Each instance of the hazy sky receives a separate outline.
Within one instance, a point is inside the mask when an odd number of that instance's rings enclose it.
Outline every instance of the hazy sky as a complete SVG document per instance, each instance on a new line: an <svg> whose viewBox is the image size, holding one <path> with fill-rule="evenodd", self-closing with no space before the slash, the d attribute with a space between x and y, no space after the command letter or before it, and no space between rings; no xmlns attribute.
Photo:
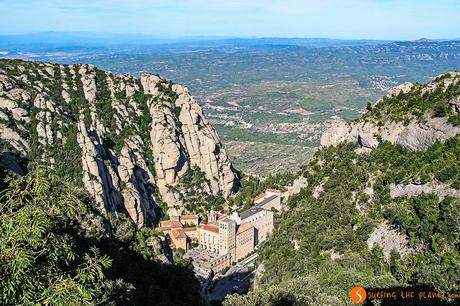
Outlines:
<svg viewBox="0 0 460 306"><path fill-rule="evenodd" d="M359 38L392 39L443 38L453 38L460 37L460 0L225 0L1 0L0 34L8 34L50 31L120 33L136 33L171 36L253 36Z"/></svg>

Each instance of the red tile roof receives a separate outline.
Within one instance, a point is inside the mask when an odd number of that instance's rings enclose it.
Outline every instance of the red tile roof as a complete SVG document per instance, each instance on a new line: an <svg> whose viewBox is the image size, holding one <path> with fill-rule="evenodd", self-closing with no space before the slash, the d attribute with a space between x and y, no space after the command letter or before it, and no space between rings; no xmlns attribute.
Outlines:
<svg viewBox="0 0 460 306"><path fill-rule="evenodd" d="M175 239L186 239L186 235L185 234L182 230L174 229L173 231L172 229L172 234Z"/></svg>
<svg viewBox="0 0 460 306"><path fill-rule="evenodd" d="M208 231L218 234L219 232L219 228L216 226L211 225L207 224L204 224L200 227L203 229L207 231Z"/></svg>
<svg viewBox="0 0 460 306"><path fill-rule="evenodd" d="M267 189L266 192L276 193L280 194L282 192L280 190L274 189Z"/></svg>
<svg viewBox="0 0 460 306"><path fill-rule="evenodd" d="M161 221L160 223L160 227L165 228L181 228L183 227L181 223L178 221L171 220L167 220L165 221Z"/></svg>
<svg viewBox="0 0 460 306"><path fill-rule="evenodd" d="M197 227L189 227L187 228L183 228L182 231L187 232L196 231L197 229Z"/></svg>
<svg viewBox="0 0 460 306"><path fill-rule="evenodd" d="M158 227L154 229L157 231L169 231L172 229L168 227Z"/></svg>
<svg viewBox="0 0 460 306"><path fill-rule="evenodd" d="M262 193L260 194L254 198L254 201L257 201L262 199L267 195L264 193Z"/></svg>
<svg viewBox="0 0 460 306"><path fill-rule="evenodd" d="M221 211L217 213L217 220L227 217L227 214L223 211Z"/></svg>
<svg viewBox="0 0 460 306"><path fill-rule="evenodd" d="M181 220L188 219L198 219L198 215L181 215L180 218Z"/></svg>

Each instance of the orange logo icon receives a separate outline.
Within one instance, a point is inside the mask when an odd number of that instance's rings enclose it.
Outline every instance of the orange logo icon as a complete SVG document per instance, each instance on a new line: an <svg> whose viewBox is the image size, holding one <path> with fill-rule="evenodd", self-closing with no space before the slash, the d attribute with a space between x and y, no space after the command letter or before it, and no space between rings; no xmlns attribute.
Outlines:
<svg viewBox="0 0 460 306"><path fill-rule="evenodd" d="M365 289L362 287L354 287L350 292L350 300L354 303L358 304L362 304L366 299L367 294Z"/></svg>

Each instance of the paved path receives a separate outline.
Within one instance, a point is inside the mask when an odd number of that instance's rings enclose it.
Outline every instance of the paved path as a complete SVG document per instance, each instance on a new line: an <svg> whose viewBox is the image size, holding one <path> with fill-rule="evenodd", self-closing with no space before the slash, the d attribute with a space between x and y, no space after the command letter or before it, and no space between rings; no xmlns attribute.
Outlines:
<svg viewBox="0 0 460 306"><path fill-rule="evenodd" d="M209 295L208 294L209 300L223 300L227 295L232 294L232 289L239 287L242 283L246 281L250 281L254 276L254 271L249 271L248 266L253 263L259 254L255 253L244 260L233 266L225 273L222 278L215 283Z"/></svg>
<svg viewBox="0 0 460 306"><path fill-rule="evenodd" d="M256 253L248 257L242 261L231 267L230 268L223 276L223 277L227 277L242 270L246 268L252 263L253 263L258 256L258 254Z"/></svg>

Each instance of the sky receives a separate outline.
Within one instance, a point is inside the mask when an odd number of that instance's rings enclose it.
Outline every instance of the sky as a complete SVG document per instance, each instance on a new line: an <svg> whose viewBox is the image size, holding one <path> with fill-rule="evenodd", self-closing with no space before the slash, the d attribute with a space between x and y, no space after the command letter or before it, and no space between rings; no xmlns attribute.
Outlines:
<svg viewBox="0 0 460 306"><path fill-rule="evenodd" d="M17 34L52 31L63 32L118 33L144 34L171 37L198 36L252 37L321 37L351 39L394 39L409 40L421 38L460 38L460 0L0 0L1 13L0 24L0 34Z"/></svg>

